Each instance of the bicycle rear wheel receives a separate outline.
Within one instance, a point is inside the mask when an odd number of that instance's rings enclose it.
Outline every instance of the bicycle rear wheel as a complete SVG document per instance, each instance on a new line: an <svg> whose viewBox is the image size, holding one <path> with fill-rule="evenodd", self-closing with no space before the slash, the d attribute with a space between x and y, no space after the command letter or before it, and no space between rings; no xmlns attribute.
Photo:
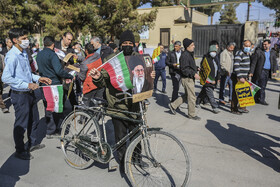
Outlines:
<svg viewBox="0 0 280 187"><path fill-rule="evenodd" d="M187 152L183 144L174 136L169 133L161 131L148 131L147 137L139 136L130 144L127 150L125 159L125 168L126 174L130 181L133 186L181 186L185 186L188 184L190 173L190 160Z"/></svg>
<svg viewBox="0 0 280 187"><path fill-rule="evenodd" d="M61 139L61 148L64 154L66 163L72 167L78 169L84 169L92 165L92 163L95 161L89 157L89 156L76 146L77 141L84 143L78 138L81 136L86 137L89 141L93 140L98 141L100 138L100 132L98 124L94 117L90 114L84 111L73 111L66 117L62 124ZM86 126L82 131L82 129L86 124ZM81 135L77 136L79 132Z"/></svg>

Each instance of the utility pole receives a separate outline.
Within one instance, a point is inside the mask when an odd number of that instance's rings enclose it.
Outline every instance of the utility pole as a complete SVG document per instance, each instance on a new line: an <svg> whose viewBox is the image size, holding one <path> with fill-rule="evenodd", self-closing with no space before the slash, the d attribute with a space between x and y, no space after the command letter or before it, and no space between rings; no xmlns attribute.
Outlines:
<svg viewBox="0 0 280 187"><path fill-rule="evenodd" d="M247 21L249 21L250 13L250 0L248 2L247 15Z"/></svg>

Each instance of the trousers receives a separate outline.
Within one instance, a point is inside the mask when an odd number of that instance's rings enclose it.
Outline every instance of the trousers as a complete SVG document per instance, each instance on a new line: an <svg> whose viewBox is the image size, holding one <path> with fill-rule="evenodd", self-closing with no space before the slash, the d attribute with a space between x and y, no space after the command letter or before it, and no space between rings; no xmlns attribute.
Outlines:
<svg viewBox="0 0 280 187"><path fill-rule="evenodd" d="M190 78L182 78L182 85L185 91L185 95L184 93L181 97L179 97L174 101L171 104L172 108L176 109L182 104L187 101L188 103L188 115L191 117L195 117L195 103L196 99L195 94L195 84L194 79Z"/></svg>
<svg viewBox="0 0 280 187"><path fill-rule="evenodd" d="M164 92L166 89L166 73L165 69L156 69L156 75L154 81L154 90L157 90L157 83L160 76L162 80L162 91Z"/></svg>
<svg viewBox="0 0 280 187"><path fill-rule="evenodd" d="M37 129L39 122L39 114L37 106L35 94L34 93L26 94L20 94L12 92L11 93L11 103L13 104L15 112L15 120L13 134L15 144L16 152L20 153L24 151L25 151L24 144L24 134L27 129L28 142L29 147L37 145Z"/></svg>
<svg viewBox="0 0 280 187"><path fill-rule="evenodd" d="M215 100L213 92L214 92L214 87L210 86L203 86L201 91L198 96L196 102L197 105L199 105L204 98L207 97L213 109L218 108L218 105L216 101Z"/></svg>

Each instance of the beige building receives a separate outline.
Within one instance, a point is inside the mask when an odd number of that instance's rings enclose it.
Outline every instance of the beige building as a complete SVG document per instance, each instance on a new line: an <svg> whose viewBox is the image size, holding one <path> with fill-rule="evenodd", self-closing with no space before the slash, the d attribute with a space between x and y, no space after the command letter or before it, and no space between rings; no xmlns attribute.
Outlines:
<svg viewBox="0 0 280 187"><path fill-rule="evenodd" d="M190 23L186 20L191 14L191 10L187 11L181 6L169 6L165 7L157 7L158 11L156 20L155 21L155 25L153 29L149 29L148 31L141 34L140 37L141 38L140 42L146 43L146 48L156 48L158 45L160 43L167 47L172 40L178 41L177 40L181 41L185 38L192 38L192 25L208 25L208 17L206 14L193 10L192 15L192 23ZM147 13L156 8L147 8L145 9L138 9L139 14Z"/></svg>

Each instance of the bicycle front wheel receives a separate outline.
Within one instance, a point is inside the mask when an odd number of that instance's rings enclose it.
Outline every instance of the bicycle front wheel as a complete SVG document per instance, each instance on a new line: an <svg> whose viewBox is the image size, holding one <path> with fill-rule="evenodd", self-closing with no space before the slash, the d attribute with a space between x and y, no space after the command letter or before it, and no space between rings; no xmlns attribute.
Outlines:
<svg viewBox="0 0 280 187"><path fill-rule="evenodd" d="M133 186L181 186L187 186L189 180L190 172L190 160L187 152L183 144L176 137L169 133L161 131L156 131L148 131L147 137L139 136L130 144L126 153L125 162L125 168L126 174L130 181Z"/></svg>
<svg viewBox="0 0 280 187"><path fill-rule="evenodd" d="M73 111L67 116L63 122L62 126L61 137L61 148L64 154L66 163L72 167L78 169L84 169L92 165L92 163L95 161L92 159L78 147L77 147L75 142L79 141L79 137L82 136L89 139L89 140L93 140L98 141L100 138L100 132L97 121L95 119L91 114L84 111Z"/></svg>

